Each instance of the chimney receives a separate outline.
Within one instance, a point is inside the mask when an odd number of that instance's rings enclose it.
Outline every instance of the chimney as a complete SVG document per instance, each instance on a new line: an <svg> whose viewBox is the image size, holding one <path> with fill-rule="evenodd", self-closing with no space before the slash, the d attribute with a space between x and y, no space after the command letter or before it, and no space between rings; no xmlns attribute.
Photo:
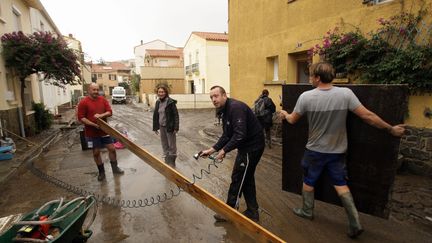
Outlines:
<svg viewBox="0 0 432 243"><path fill-rule="evenodd" d="M69 36L71 38L73 38L73 34L70 33Z"/></svg>
<svg viewBox="0 0 432 243"><path fill-rule="evenodd" d="M141 45L143 45L143 40L141 40Z"/></svg>

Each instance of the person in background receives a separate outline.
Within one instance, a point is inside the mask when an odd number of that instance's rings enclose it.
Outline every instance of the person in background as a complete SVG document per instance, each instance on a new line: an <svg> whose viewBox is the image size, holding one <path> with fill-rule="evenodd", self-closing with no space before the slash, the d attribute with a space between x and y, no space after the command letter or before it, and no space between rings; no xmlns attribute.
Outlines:
<svg viewBox="0 0 432 243"><path fill-rule="evenodd" d="M177 101L169 97L169 91L167 86L163 84L157 86L157 93L158 99L156 102L153 117L153 131L158 135L160 134L161 141L163 152L163 156L166 163L171 166L175 166L175 162L177 157L176 134L179 130L179 116L178 111L176 105Z"/></svg>
<svg viewBox="0 0 432 243"><path fill-rule="evenodd" d="M88 96L80 101L77 112L78 120L85 125L85 134L87 141L92 143L93 158L98 168L99 173L97 178L99 182L105 179L105 172L104 165L100 153L100 149L104 147L107 148L113 174L124 174L124 171L118 167L117 157L115 148L113 144L113 140L110 136L100 129L97 123L97 117L106 121L106 118L112 116L112 110L108 102L104 97L99 95L99 86L95 83L90 83L88 91Z"/></svg>
<svg viewBox="0 0 432 243"><path fill-rule="evenodd" d="M352 238L356 238L364 231L360 223L359 216L351 193L346 181L345 156L347 149L347 142L346 121L348 112L351 111L367 123L377 128L385 130L394 136L401 137L404 133L405 129L403 125L392 126L384 121L374 113L365 108L351 90L347 88L333 86L331 81L335 78L334 70L331 64L324 62L320 62L311 65L309 69L309 81L315 89L302 93L298 99L292 114L282 110L280 116L289 123L294 124L299 120L301 116L307 116L309 127L309 136L304 155L301 164L304 170L303 187L302 191L303 205L301 208L294 208L293 212L298 216L313 220L314 198L314 187L316 182L324 170L327 172L331 179L335 189L342 202L348 216L349 226L348 236Z"/></svg>
<svg viewBox="0 0 432 243"><path fill-rule="evenodd" d="M255 221L259 221L259 214L258 212L259 206L256 199L256 190L254 173L263 153L265 147L263 130L257 119L250 108L243 102L227 97L225 89L220 86L213 86L210 90L210 97L214 106L215 106L221 116L222 120L223 133L217 143L207 150L202 151L201 156L205 157L217 152L216 160L222 160L225 156L225 154L235 149L238 151L234 164L231 178L231 182L228 193L227 204L232 207L237 209L239 204L239 198L243 192L247 207L243 214L247 217ZM217 214L213 216L219 223L227 220L222 216Z"/></svg>
<svg viewBox="0 0 432 243"><path fill-rule="evenodd" d="M269 96L269 91L266 89L264 89L259 97L254 103L254 108L253 110L265 132L265 135L266 143L270 149L272 145L271 140L271 128L273 124L273 114L276 110L275 104Z"/></svg>

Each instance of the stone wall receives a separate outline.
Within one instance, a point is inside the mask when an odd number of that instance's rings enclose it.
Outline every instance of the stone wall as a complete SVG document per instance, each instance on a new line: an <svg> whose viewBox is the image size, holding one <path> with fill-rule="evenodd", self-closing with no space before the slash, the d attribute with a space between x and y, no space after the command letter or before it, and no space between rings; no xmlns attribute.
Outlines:
<svg viewBox="0 0 432 243"><path fill-rule="evenodd" d="M1 110L0 113L0 118L3 127L6 127L6 129L16 134L20 134L18 114L18 108L12 108L14 109L5 110Z"/></svg>
<svg viewBox="0 0 432 243"><path fill-rule="evenodd" d="M25 131L26 137L33 136L36 134L36 128L35 113L33 112L30 114L26 115L26 122Z"/></svg>
<svg viewBox="0 0 432 243"><path fill-rule="evenodd" d="M18 108L12 108L14 109L5 110L1 110L0 113L0 119L2 123L2 126L8 130L18 135L21 135L19 124ZM35 118L34 113L30 113L32 114L29 114L25 117L26 121L26 126L25 130L26 136L33 136L35 133L36 124L35 123ZM10 134L9 133L9 137L15 137Z"/></svg>
<svg viewBox="0 0 432 243"><path fill-rule="evenodd" d="M271 131L272 139L272 143L281 145L282 143L282 121L279 117L280 112L278 111L274 113L273 118L273 125Z"/></svg>
<svg viewBox="0 0 432 243"><path fill-rule="evenodd" d="M400 157L401 168L407 170L416 174L423 175L432 176L432 129L411 127L407 127L406 135L401 140L400 148L400 152L401 158Z"/></svg>

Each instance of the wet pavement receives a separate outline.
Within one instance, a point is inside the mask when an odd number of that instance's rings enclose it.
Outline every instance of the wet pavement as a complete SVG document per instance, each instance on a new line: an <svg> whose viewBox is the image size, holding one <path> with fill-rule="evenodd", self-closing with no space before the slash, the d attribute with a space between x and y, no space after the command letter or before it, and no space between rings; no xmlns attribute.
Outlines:
<svg viewBox="0 0 432 243"><path fill-rule="evenodd" d="M105 205L100 205L96 219L91 228L94 233L88 242L250 242L254 241L229 223L214 223L213 212L186 193L182 192L177 196L158 204L142 208L122 208ZM125 176L112 176L107 153L103 151L107 180L103 182L96 181L97 169L93 162L91 150L81 151L78 129L63 132L42 157L35 162L35 166L50 175L67 183L102 196L107 196L114 200L126 200L135 201L177 192L177 186L170 182L127 149L117 150L119 165L125 170ZM260 224L283 239L289 242L346 242L350 240L345 236L346 227L346 216L343 208L328 204L316 202L315 221L304 220L293 215L290 208L301 204L300 196L282 191L281 148L275 145L272 149L267 149L257 169L256 178L258 201L262 209ZM201 159L197 161L192 158L193 154L212 145L216 141L220 127L214 126L214 110L180 111L180 131L177 138L178 151L177 170L188 178L206 168L209 160ZM26 212L38 207L47 201L63 196L69 199L78 196L72 193L48 183L35 176L23 166L17 174L0 185L0 217L16 213ZM152 114L137 105L113 105L114 115L108 122L119 130L126 130L130 139L160 159L162 152L159 137L152 132ZM426 228L419 229L409 225L361 214L361 219L366 232L360 237L359 242L428 242L432 235ZM235 152L231 152L218 168L211 168L211 175L206 175L196 184L225 201ZM241 211L245 209L244 200L239 207Z"/></svg>

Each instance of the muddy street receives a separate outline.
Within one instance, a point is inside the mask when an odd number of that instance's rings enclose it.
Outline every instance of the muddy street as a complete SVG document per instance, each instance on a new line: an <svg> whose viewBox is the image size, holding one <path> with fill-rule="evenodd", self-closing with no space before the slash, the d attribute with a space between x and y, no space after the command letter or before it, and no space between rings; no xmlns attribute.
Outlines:
<svg viewBox="0 0 432 243"><path fill-rule="evenodd" d="M107 180L102 182L97 181L97 169L93 161L91 150L81 151L78 129L65 131L35 163L35 166L50 175L76 187L115 200L124 200L130 203L139 203L139 200L154 200L154 205L138 208L121 208L103 204L99 206L97 217L91 228L94 232L89 242L254 242L231 223L215 223L212 211L185 192L178 193L178 187L169 181L139 158L126 149L117 150L119 166L125 170L125 176L112 176L107 153L103 151ZM291 211L292 207L300 205L301 201L300 196L282 191L281 146L275 146L271 149L266 149L256 173L257 195L260 206L260 224L264 227L288 242L347 242L346 231L346 216L343 208L316 201L316 217L314 221L308 221L294 216ZM180 130L177 137L178 155L175 169L188 178L199 175L201 169L206 169L210 161L205 159L195 160L192 156L199 151L213 145L222 128L215 126L214 110L180 111ZM15 213L26 212L40 206L47 201L61 197L73 198L77 195L48 183L35 176L23 166L16 176L0 186L0 217ZM162 150L159 137L152 132L152 113L134 104L127 105L113 105L114 115L109 121L110 125L121 131L126 131L130 139L157 157L162 158ZM362 214L361 218L366 232L360 237L359 242L426 242L432 235L426 228L418 229L409 224L386 220ZM223 163L211 168L211 173L195 183L225 202L230 179L232 165L236 152L229 153ZM240 212L245 209L245 202L241 199ZM166 192L168 199L163 196Z"/></svg>

